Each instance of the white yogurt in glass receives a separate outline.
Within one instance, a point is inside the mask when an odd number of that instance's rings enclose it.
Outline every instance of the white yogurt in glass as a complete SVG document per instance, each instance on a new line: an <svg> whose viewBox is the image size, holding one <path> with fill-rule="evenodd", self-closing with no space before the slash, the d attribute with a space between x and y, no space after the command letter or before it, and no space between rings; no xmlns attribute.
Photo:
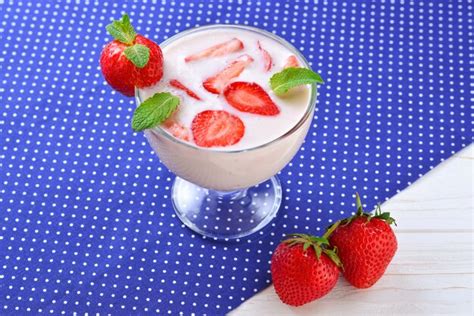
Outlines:
<svg viewBox="0 0 474 316"><path fill-rule="evenodd" d="M282 39L270 33L251 27L232 25L210 25L183 32L171 38L160 45L164 56L164 76L157 85L144 89L136 90L137 104L156 93L168 91L180 97L181 103L173 118L188 129L195 115L204 110L224 110L239 117L245 125L245 134L239 142L231 146L203 148L195 145L192 141L188 142L175 138L159 126L144 132L152 147L166 166L180 177L205 188L226 191L239 189L258 184L272 177L290 161L301 145L311 123L316 101L316 85L309 85L296 88L283 97L276 96L269 87L269 79L273 74L282 70L289 56L295 55L302 67L310 68L303 56L292 46ZM265 116L238 111L227 103L223 95L212 94L203 88L203 82L223 69L231 62L243 54L249 54L254 60L239 76L231 81L255 82L265 90L280 109L280 113L274 116ZM185 57L217 44L227 41L236 37L244 43L244 49L224 56L212 57L186 63ZM169 81L174 79L178 80L197 94L202 100L193 99L180 90L169 85ZM272 57L273 65L270 71L264 71L262 54L257 45L258 40L261 45Z"/></svg>

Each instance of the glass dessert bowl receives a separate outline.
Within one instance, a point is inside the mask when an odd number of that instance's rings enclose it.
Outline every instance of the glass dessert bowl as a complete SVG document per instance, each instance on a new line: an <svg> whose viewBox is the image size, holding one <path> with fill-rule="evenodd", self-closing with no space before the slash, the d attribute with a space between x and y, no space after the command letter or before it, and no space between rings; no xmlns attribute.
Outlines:
<svg viewBox="0 0 474 316"><path fill-rule="evenodd" d="M267 91L280 110L278 115L271 116L240 112L226 105L222 96L206 92L202 87L202 79L244 53L251 54L254 61L258 58L260 43L266 46L272 56L273 68L281 71L283 60L290 56L295 56L300 67L311 68L304 57L290 44L276 35L256 28L236 25L210 25L181 32L160 44L165 58L165 77L158 85L144 89L134 89L137 106L154 92L164 88L172 78L184 79L201 98L181 102L182 112L176 117L189 126L191 117L200 111L224 109L240 117L245 125L245 134L239 142L230 146L200 147L191 140L176 137L164 124L144 131L147 140L164 165L177 175L172 188L172 202L177 215L185 225L194 231L205 236L222 239L231 239L243 237L259 231L276 216L282 200L282 187L276 175L294 156L301 146L311 124L316 103L316 84L297 87L285 97L279 97ZM183 56L201 51L211 43L217 44L238 37L243 43L238 52L190 63ZM264 89L269 90L262 80L271 77L272 72L262 70L262 62L256 62L231 81L257 81ZM252 44L258 42L258 47Z"/></svg>

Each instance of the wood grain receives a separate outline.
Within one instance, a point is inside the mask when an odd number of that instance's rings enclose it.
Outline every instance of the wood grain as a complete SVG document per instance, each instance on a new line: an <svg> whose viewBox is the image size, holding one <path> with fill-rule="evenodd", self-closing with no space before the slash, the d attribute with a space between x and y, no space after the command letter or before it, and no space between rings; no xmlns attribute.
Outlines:
<svg viewBox="0 0 474 316"><path fill-rule="evenodd" d="M280 302L272 286L259 293L229 314L233 316L272 315L420 315L473 315L473 229L474 191L473 187L474 167L474 145L471 145L435 168L412 185L382 205L384 210L389 210L397 220L398 226L395 228L399 244L399 250L383 278L372 288L365 290L358 290L352 287L342 278L334 290L324 298L299 308L290 307Z"/></svg>

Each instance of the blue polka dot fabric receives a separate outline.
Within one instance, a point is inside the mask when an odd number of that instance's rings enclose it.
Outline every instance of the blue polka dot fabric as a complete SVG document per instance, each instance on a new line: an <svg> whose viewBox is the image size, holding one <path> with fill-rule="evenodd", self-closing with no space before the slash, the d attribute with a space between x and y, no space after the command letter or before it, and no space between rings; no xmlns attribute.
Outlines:
<svg viewBox="0 0 474 316"><path fill-rule="evenodd" d="M473 6L472 2L422 1L329 2L319 1L152 1L115 3L111 1L19 1L0 3L1 69L0 80L0 314L47 314L94 313L118 315L124 314L219 315L225 314L271 283L270 260L273 250L287 232L308 232L319 234L330 223L355 211L354 194L358 190L369 209L394 195L473 140ZM138 31L158 42L190 27L216 23L230 23L251 25L279 34L299 48L327 83L319 89L318 105L313 125L303 146L293 160L279 175L284 188L283 203L278 217L263 231L247 238L231 242L216 241L196 235L184 226L175 215L170 200L170 189L174 177L153 153L142 133L133 133L130 123L135 106L133 98L124 98L107 86L100 72L98 60L103 45L111 39L104 27L126 11Z"/></svg>

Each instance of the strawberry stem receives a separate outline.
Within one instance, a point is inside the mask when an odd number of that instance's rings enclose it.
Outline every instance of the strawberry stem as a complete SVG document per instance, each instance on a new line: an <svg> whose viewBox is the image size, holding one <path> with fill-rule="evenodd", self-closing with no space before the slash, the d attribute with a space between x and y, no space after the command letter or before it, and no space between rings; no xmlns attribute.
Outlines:
<svg viewBox="0 0 474 316"><path fill-rule="evenodd" d="M327 232L323 237L318 237L305 234L296 233L294 234L290 234L288 239L284 240L283 243L287 243L290 248L298 244L303 245L303 251L307 251L311 247L314 251L318 260L319 260L322 253L326 254L338 267L342 267L341 262L336 252L335 248L330 248L329 242L326 236ZM336 226L334 229L336 228L339 222L337 222L332 226Z"/></svg>
<svg viewBox="0 0 474 316"><path fill-rule="evenodd" d="M372 219L376 218L382 220L383 220L389 224L396 224L395 219L391 217L389 212L382 212L380 204L378 204L375 210L374 214L364 212L360 197L358 193L356 193L356 202L357 210L355 215L351 216L339 221L338 225L347 225L353 220L360 217L365 217L367 222L368 222ZM334 225L330 226L324 236L328 237L337 227L333 227L336 223Z"/></svg>
<svg viewBox="0 0 474 316"><path fill-rule="evenodd" d="M137 34L134 29L130 22L129 16L125 13L120 20L115 20L110 24L106 26L106 29L111 36L115 39L129 46L131 46L133 43Z"/></svg>
<svg viewBox="0 0 474 316"><path fill-rule="evenodd" d="M361 201L359 194L356 191L356 203L357 211L357 215L362 216L364 213L363 207Z"/></svg>
<svg viewBox="0 0 474 316"><path fill-rule="evenodd" d="M343 265L338 255L337 256L336 248L332 249L323 249L323 251L336 265L338 267L342 269L343 269Z"/></svg>
<svg viewBox="0 0 474 316"><path fill-rule="evenodd" d="M326 231L322 238L329 239L330 235L334 232L341 223L341 221L339 220L332 224Z"/></svg>

